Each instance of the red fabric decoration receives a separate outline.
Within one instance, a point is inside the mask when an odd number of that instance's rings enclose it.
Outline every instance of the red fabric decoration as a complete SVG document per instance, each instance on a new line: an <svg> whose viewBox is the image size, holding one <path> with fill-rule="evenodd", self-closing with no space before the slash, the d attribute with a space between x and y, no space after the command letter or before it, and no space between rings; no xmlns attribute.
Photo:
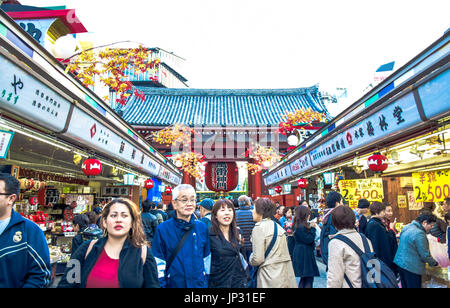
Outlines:
<svg viewBox="0 0 450 308"><path fill-rule="evenodd" d="M387 169L388 167L388 161L387 157L377 152L378 153L376 153L368 158L368 166L372 171L381 172Z"/></svg>
<svg viewBox="0 0 450 308"><path fill-rule="evenodd" d="M238 181L238 170L236 162L214 162L207 164L205 172L206 173L205 180L206 185L211 191L220 192L227 192L231 191L237 187Z"/></svg>

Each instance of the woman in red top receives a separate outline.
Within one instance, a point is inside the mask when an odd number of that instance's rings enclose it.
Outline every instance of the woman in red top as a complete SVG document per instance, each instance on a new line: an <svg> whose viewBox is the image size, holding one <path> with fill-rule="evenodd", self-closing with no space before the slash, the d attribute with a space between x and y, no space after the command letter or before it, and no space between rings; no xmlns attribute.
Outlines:
<svg viewBox="0 0 450 308"><path fill-rule="evenodd" d="M127 199L115 199L106 205L102 213L101 225L105 235L102 239L83 243L72 256L70 264L74 264L74 267L68 267L58 287L115 288L124 288L159 287L156 263L151 251L148 247L143 229L138 207L131 201Z"/></svg>

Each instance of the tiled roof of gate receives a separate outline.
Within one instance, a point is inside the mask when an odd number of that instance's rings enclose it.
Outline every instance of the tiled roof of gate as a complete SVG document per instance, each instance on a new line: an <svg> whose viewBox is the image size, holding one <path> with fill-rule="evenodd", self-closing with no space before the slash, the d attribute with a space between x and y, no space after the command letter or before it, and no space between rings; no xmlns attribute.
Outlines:
<svg viewBox="0 0 450 308"><path fill-rule="evenodd" d="M272 125L278 125L282 120L282 116L288 111L311 108L312 110L325 113L329 119L329 114L323 102L320 98L318 88L315 86L307 88L283 89L193 89L154 88L148 87L138 87L138 90L143 91L146 97L144 101L133 96L129 100L126 106L122 108L124 120L132 125L153 126L168 126L176 123L196 126L200 125L207 126L239 126L250 127Z"/></svg>

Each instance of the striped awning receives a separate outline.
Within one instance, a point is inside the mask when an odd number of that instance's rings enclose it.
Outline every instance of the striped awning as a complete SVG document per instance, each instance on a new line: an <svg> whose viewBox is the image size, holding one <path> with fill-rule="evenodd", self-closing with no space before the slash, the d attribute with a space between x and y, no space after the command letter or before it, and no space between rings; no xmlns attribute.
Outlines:
<svg viewBox="0 0 450 308"><path fill-rule="evenodd" d="M309 88L248 90L244 89L183 89L138 87L139 90L144 92L146 97L144 101L133 96L129 100L124 108L122 106L123 119L132 125L149 126L168 126L174 124L182 124L194 126L238 126L251 127L271 125L276 126L282 121L282 117L288 111L311 108L312 110L325 113L329 118L329 114L324 103L320 98L318 88L314 86Z"/></svg>

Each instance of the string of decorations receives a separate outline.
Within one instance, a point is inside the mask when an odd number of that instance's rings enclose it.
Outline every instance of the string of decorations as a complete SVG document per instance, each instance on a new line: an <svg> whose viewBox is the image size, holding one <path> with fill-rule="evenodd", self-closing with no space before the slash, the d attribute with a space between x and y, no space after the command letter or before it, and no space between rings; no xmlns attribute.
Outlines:
<svg viewBox="0 0 450 308"><path fill-rule="evenodd" d="M281 157L275 149L271 147L261 146L262 145L257 145L252 147L244 153L243 152L244 157L247 157L253 160L253 162L248 162L247 167L248 171L253 175L257 173L262 171L263 169L267 169L275 163L279 161Z"/></svg>

